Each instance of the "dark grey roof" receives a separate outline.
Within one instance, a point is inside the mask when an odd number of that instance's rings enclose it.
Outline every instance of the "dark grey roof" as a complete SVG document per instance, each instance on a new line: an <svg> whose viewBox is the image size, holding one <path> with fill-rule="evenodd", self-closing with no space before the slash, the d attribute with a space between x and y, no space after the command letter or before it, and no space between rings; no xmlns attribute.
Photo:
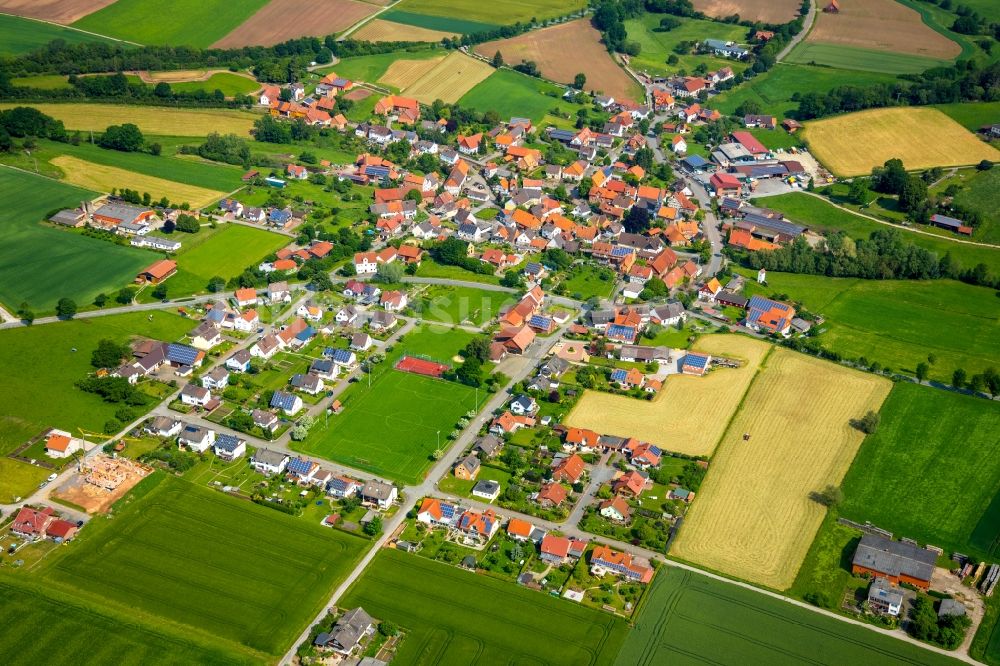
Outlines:
<svg viewBox="0 0 1000 666"><path fill-rule="evenodd" d="M500 482L493 480L484 480L477 482L473 489L473 493L482 493L488 495L492 495L498 492L500 488Z"/></svg>
<svg viewBox="0 0 1000 666"><path fill-rule="evenodd" d="M953 599L943 599L940 603L938 614L939 617L952 616L961 616L966 614L967 610L964 604Z"/></svg>
<svg viewBox="0 0 1000 666"><path fill-rule="evenodd" d="M359 607L346 612L336 623L330 637L335 644L345 649L350 649L357 645L368 629L374 625L374 620L361 608Z"/></svg>
<svg viewBox="0 0 1000 666"><path fill-rule="evenodd" d="M891 576L905 575L918 580L929 581L932 577L937 555L932 552L907 543L891 540L875 534L864 534L856 550L852 563L858 566Z"/></svg>
<svg viewBox="0 0 1000 666"><path fill-rule="evenodd" d="M485 455L490 456L494 455L502 446L502 441L493 435L486 435L480 439L474 447L474 450L482 451Z"/></svg>
<svg viewBox="0 0 1000 666"><path fill-rule="evenodd" d="M392 484L383 482L376 480L371 480L366 482L362 490L362 496L368 498L373 498L381 500L385 500L389 498L393 488Z"/></svg>

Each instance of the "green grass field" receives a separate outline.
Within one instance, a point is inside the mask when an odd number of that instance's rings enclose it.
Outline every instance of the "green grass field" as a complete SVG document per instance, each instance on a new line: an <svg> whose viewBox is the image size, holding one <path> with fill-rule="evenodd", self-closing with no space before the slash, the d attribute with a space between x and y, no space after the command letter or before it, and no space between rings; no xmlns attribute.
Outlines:
<svg viewBox="0 0 1000 666"><path fill-rule="evenodd" d="M407 635L396 658L397 663L410 665L523 664L611 664L625 636L628 625L620 618L520 587L512 583L466 572L452 566L393 550L382 550L365 573L348 591L343 600L345 607L363 606L372 617L397 623Z"/></svg>
<svg viewBox="0 0 1000 666"><path fill-rule="evenodd" d="M485 3L474 0L402 0L393 11L380 15L380 18L437 30L460 32L473 32L501 25L508 25L519 21L525 23L534 18L540 20L562 16L583 8L587 3L583 0L565 0L555 3L544 0L506 0L501 3ZM463 18L455 23L468 23L468 28L440 27L447 24L432 23L431 18L445 18L452 19L459 16ZM395 19L395 13L405 13L425 16L427 24Z"/></svg>
<svg viewBox="0 0 1000 666"><path fill-rule="evenodd" d="M826 330L816 339L824 346L850 358L864 357L886 367L913 375L917 364L925 361L929 353L938 357L928 373L930 378L950 383L955 368L963 368L972 375L996 364L1000 353L1000 303L989 290L950 280L922 281L881 281L769 272L766 288L751 282L750 292L768 295L778 293L802 303L807 310L824 316L827 320L820 328Z"/></svg>
<svg viewBox="0 0 1000 666"><path fill-rule="evenodd" d="M422 13L418 11L407 11L400 9L393 9L381 14L378 18L392 22L455 34L474 33L493 30L499 25L477 21L464 18L455 18L457 12L453 11L445 15L434 15ZM413 9L403 3L399 4L409 9Z"/></svg>
<svg viewBox="0 0 1000 666"><path fill-rule="evenodd" d="M336 583L346 577L368 542L340 531L331 530L159 473L142 482L127 499L117 505L113 519L95 517L64 556L45 561L42 576L45 581L92 603L105 603L120 612L128 611L137 620L171 626L186 625L195 636L214 637L216 644L239 643L269 655L282 655L298 631L319 612Z"/></svg>
<svg viewBox="0 0 1000 666"><path fill-rule="evenodd" d="M502 120L515 116L527 117L538 123L550 110L557 109L562 113L568 113L575 118L575 113L580 107L561 98L563 90L548 82L509 70L498 70L474 87L459 100L460 105L482 111L496 110Z"/></svg>
<svg viewBox="0 0 1000 666"><path fill-rule="evenodd" d="M392 63L398 60L421 60L438 57L444 57L447 53L440 49L423 48L410 51L399 51L346 58L341 60L335 65L317 70L317 74L323 75L332 72L351 80L377 83ZM374 96L377 101L378 96Z"/></svg>
<svg viewBox="0 0 1000 666"><path fill-rule="evenodd" d="M651 666L655 664L725 664L734 663L779 665L812 664L887 664L930 665L959 663L951 659L882 634L801 608L784 601L687 571L669 570L658 574L640 610L638 618L615 662L619 666Z"/></svg>
<svg viewBox="0 0 1000 666"><path fill-rule="evenodd" d="M421 314L423 319L451 324L469 322L475 325L483 325L495 316L504 305L514 303L516 299L513 294L465 287L456 287L440 285L430 285L420 298L422 307Z"/></svg>
<svg viewBox="0 0 1000 666"><path fill-rule="evenodd" d="M154 156L147 153L130 153L104 149L86 142L75 145L45 140L40 140L30 157L20 152L0 154L0 162L32 171L37 163L40 174L58 179L63 177L63 170L48 161L61 155L69 155L89 162L116 167L136 173L225 192L230 192L242 186L240 178L243 172L240 168L228 165L176 158L168 155L166 150L162 156Z"/></svg>
<svg viewBox="0 0 1000 666"><path fill-rule="evenodd" d="M955 197L955 202L966 208L976 211L982 216L982 220L974 232L974 239L1000 245L1000 168L982 172L976 171L967 171L962 173L966 177L961 180L963 188Z"/></svg>
<svg viewBox="0 0 1000 666"><path fill-rule="evenodd" d="M44 46L54 40L59 39L64 41L68 44L75 44L89 42L99 42L110 43L114 41L107 38L40 21L5 14L0 16L0 55L16 55L29 52Z"/></svg>
<svg viewBox="0 0 1000 666"><path fill-rule="evenodd" d="M751 99L759 103L763 113L775 115L782 119L799 106L792 99L793 95L811 92L825 92L840 85L856 85L861 86L877 83L893 83L897 76L872 72L846 71L829 68L779 63L765 73L753 78L729 91L724 92L712 99L712 107L726 114L730 114L745 101Z"/></svg>
<svg viewBox="0 0 1000 666"><path fill-rule="evenodd" d="M638 71L644 71L655 75L674 74L683 69L691 76L698 64L705 64L709 72L729 65L737 73L747 68L747 64L741 61L707 55L678 55L678 64L669 66L666 61L670 55L675 55L674 48L682 41L700 42L706 39L717 39L747 44L748 29L742 26L714 21L681 18L682 24L667 32L654 32L665 15L649 13L625 22L626 31L629 41L635 41L641 45L640 55L630 58L632 68Z"/></svg>
<svg viewBox="0 0 1000 666"><path fill-rule="evenodd" d="M904 383L895 385L881 410L881 423L877 432L866 439L843 482L844 501L840 506L841 514L853 520L871 522L897 534L942 547L947 552L958 551L974 557L991 558L1000 553L1000 513L994 499L1000 491L1000 457L995 455L996 436L1000 429L1000 405L986 400Z"/></svg>
<svg viewBox="0 0 1000 666"><path fill-rule="evenodd" d="M219 72L211 75L206 81L193 81L170 83L171 89L176 92L195 92L201 90L211 93L218 89L228 97L251 94L261 88L261 84L247 77L228 72Z"/></svg>
<svg viewBox="0 0 1000 666"><path fill-rule="evenodd" d="M845 70L855 70L893 74L912 74L921 72L934 67L947 66L951 61L902 53L897 53L842 45L803 41L796 46L785 60L790 63L807 65L812 64Z"/></svg>
<svg viewBox="0 0 1000 666"><path fill-rule="evenodd" d="M182 665L195 663L206 664L238 664L250 661L250 655L228 653L207 643L200 644L179 633L169 635L162 626L140 624L126 614L115 615L73 598L11 576L5 576L0 582L0 594L4 600L0 607L0 650L9 666L25 666L42 662L55 666L80 664L82 654L91 663L141 664L148 663Z"/></svg>
<svg viewBox="0 0 1000 666"><path fill-rule="evenodd" d="M610 296L616 282L616 278L613 271L588 264L574 266L560 284L569 296L581 300L586 300L595 296L602 298L606 298Z"/></svg>
<svg viewBox="0 0 1000 666"><path fill-rule="evenodd" d="M340 462L409 484L419 483L433 462L431 455L438 446L438 431L442 448L447 444L447 436L455 429L457 421L475 407L476 391L461 384L393 370L393 365L404 354L425 356L444 363L454 364L452 358L473 336L466 331L427 326L407 335L374 371L370 389L365 375L340 396L344 409L341 414L319 421L305 441L294 445L309 454ZM488 395L482 388L479 392L480 405Z"/></svg>
<svg viewBox="0 0 1000 666"><path fill-rule="evenodd" d="M37 76L20 77L11 79L11 84L18 87L28 87L41 89L52 90L71 87L68 81L68 77L61 75L35 75Z"/></svg>
<svg viewBox="0 0 1000 666"><path fill-rule="evenodd" d="M966 128L976 132L981 127L995 123L1000 116L1000 102L982 102L978 103L960 103L933 105L938 109Z"/></svg>
<svg viewBox="0 0 1000 666"><path fill-rule="evenodd" d="M817 231L844 231L853 238L868 238L873 231L889 228L877 222L836 207L824 200L805 193L791 193L757 200L758 204L781 211L791 220L802 223ZM904 240L936 253L940 257L950 252L955 261L965 268L971 268L980 263L984 263L994 272L1000 271L1000 250L986 247L955 242L946 237L933 236L900 229Z"/></svg>
<svg viewBox="0 0 1000 666"><path fill-rule="evenodd" d="M118 0L112 4L88 15L73 24L74 27L142 44L167 44L179 46L207 47L233 30L266 4L268 0L172 0L168 13L150 14L147 0Z"/></svg>
<svg viewBox="0 0 1000 666"><path fill-rule="evenodd" d="M0 300L11 312L16 311L22 302L27 302L37 314L53 312L57 301L63 296L75 299L81 307L90 303L98 293L117 289L132 281L136 273L155 259L156 255L147 251L121 246L42 224L42 220L50 213L65 207L79 206L81 201L94 198L94 193L45 178L7 168L0 168L0 200L5 201L5 213L0 218L4 241L0 246Z"/></svg>
<svg viewBox="0 0 1000 666"><path fill-rule="evenodd" d="M257 229L240 225L224 225L215 230L204 229L193 236L176 232L172 236L184 244L177 256L178 273L166 281L170 298L207 291L207 282L216 275L228 279L241 274L247 267L258 264L264 257L282 247L290 241L288 237L261 229Z"/></svg>
<svg viewBox="0 0 1000 666"><path fill-rule="evenodd" d="M444 265L438 264L430 259L425 259L421 264L416 274L417 277L422 277L445 278L489 284L499 284L499 278L492 274L480 274L465 270L457 266Z"/></svg>

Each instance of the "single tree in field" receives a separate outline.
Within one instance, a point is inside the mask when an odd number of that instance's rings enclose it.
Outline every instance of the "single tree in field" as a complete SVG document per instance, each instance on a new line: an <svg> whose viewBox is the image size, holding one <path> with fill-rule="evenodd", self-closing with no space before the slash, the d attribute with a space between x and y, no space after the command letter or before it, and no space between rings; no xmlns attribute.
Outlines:
<svg viewBox="0 0 1000 666"><path fill-rule="evenodd" d="M587 79L585 73L582 72L575 75L574 82L573 86L581 91L584 87Z"/></svg>
<svg viewBox="0 0 1000 666"><path fill-rule="evenodd" d="M843 499L843 493L839 487L832 485L827 485L822 491L810 493L810 499L824 506L835 506L841 503Z"/></svg>
<svg viewBox="0 0 1000 666"><path fill-rule="evenodd" d="M870 410L860 419L853 419L849 422L851 426L867 434L871 434L875 433L880 422L880 417L878 413Z"/></svg>
<svg viewBox="0 0 1000 666"><path fill-rule="evenodd" d="M59 300L56 307L57 316L64 319L69 319L76 315L77 309L76 303L71 299L64 297Z"/></svg>
<svg viewBox="0 0 1000 666"><path fill-rule="evenodd" d="M922 383L926 380L929 370L929 366L926 362L922 362L917 364L915 371L916 376L919 382Z"/></svg>
<svg viewBox="0 0 1000 666"><path fill-rule="evenodd" d="M504 63L503 57L500 51L498 49L493 57L492 62L493 67L498 68L502 67Z"/></svg>
<svg viewBox="0 0 1000 666"><path fill-rule="evenodd" d="M960 389L966 385L967 377L967 372L961 368L957 368L953 373L952 379L952 383L953 387Z"/></svg>

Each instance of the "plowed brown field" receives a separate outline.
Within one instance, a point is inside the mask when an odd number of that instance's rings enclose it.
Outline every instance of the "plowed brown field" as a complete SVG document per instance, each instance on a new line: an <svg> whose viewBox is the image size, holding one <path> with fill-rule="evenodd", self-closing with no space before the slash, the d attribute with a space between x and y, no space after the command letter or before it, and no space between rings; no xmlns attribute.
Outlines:
<svg viewBox="0 0 1000 666"><path fill-rule="evenodd" d="M797 0L693 0L692 4L696 10L712 17L727 17L737 14L744 20L779 24L789 22L797 16L801 3Z"/></svg>
<svg viewBox="0 0 1000 666"><path fill-rule="evenodd" d="M116 0L0 0L0 12L49 21L68 25L83 17L88 15L113 3Z"/></svg>
<svg viewBox="0 0 1000 666"><path fill-rule="evenodd" d="M600 40L600 33L590 25L589 19L581 19L526 33L510 39L487 42L476 47L476 53L490 59L499 50L507 64L515 65L525 61L534 61L545 78L562 83L572 83L576 74L583 72L587 77L585 89L589 91L599 91L616 99L641 100L641 91L635 81L613 60Z"/></svg>
<svg viewBox="0 0 1000 666"><path fill-rule="evenodd" d="M893 0L838 0L841 7L840 13L820 12L812 29L806 38L805 42L826 43L946 59L956 58L961 52L961 46L924 24L918 12Z"/></svg>
<svg viewBox="0 0 1000 666"><path fill-rule="evenodd" d="M827 485L839 485L865 436L849 425L849 420L879 409L892 385L888 380L777 347L772 352L724 436L701 489L671 551L675 555L729 575L777 589L790 587L823 519L826 509L808 497L811 492L823 490ZM712 409L706 409L705 419L713 418Z"/></svg>
<svg viewBox="0 0 1000 666"><path fill-rule="evenodd" d="M219 48L232 48L255 45L269 46L302 36L315 36L320 37L343 31L364 18L378 11L377 7L367 3L348 0L272 0L234 30L213 45Z"/></svg>

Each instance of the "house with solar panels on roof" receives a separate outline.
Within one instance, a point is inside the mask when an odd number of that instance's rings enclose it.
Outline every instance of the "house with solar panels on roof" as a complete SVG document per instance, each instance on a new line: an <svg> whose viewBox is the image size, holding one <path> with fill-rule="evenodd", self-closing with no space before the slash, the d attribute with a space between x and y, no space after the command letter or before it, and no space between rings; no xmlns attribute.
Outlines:
<svg viewBox="0 0 1000 666"><path fill-rule="evenodd" d="M543 335L548 335L554 332L557 327L553 318L551 317L539 314L534 314L529 317L527 323L530 328Z"/></svg>
<svg viewBox="0 0 1000 666"><path fill-rule="evenodd" d="M638 336L638 331L636 327L632 326L617 324L609 324L605 334L608 340L625 344L634 344Z"/></svg>
<svg viewBox="0 0 1000 666"><path fill-rule="evenodd" d="M453 527L460 513L460 509L454 505L439 499L433 498L425 498L422 503L418 511L417 516L418 521L431 526L436 526Z"/></svg>
<svg viewBox="0 0 1000 666"><path fill-rule="evenodd" d="M219 434L216 438L213 447L213 451L218 458L227 461L232 461L242 456L246 453L246 441L238 436L229 434Z"/></svg>
<svg viewBox="0 0 1000 666"><path fill-rule="evenodd" d="M289 460L285 469L285 473L290 480L301 485L307 485L312 483L315 476L320 470L320 464L302 457L296 457Z"/></svg>
<svg viewBox="0 0 1000 666"><path fill-rule="evenodd" d="M789 304L776 301L757 295L753 295L747 305L747 313L744 323L746 327L758 332L781 335L785 337L789 337L792 327L792 321L796 316L796 310Z"/></svg>
<svg viewBox="0 0 1000 666"><path fill-rule="evenodd" d="M690 352L681 360L681 372L684 374L702 376L709 369L711 361L711 355Z"/></svg>
<svg viewBox="0 0 1000 666"><path fill-rule="evenodd" d="M271 399L269 407L282 410L287 416L293 416L303 408L303 403L300 397L293 394L281 391L275 391Z"/></svg>
<svg viewBox="0 0 1000 666"><path fill-rule="evenodd" d="M187 448L192 452L203 453L215 443L216 439L216 431L193 424L185 424L178 436L178 445Z"/></svg>

